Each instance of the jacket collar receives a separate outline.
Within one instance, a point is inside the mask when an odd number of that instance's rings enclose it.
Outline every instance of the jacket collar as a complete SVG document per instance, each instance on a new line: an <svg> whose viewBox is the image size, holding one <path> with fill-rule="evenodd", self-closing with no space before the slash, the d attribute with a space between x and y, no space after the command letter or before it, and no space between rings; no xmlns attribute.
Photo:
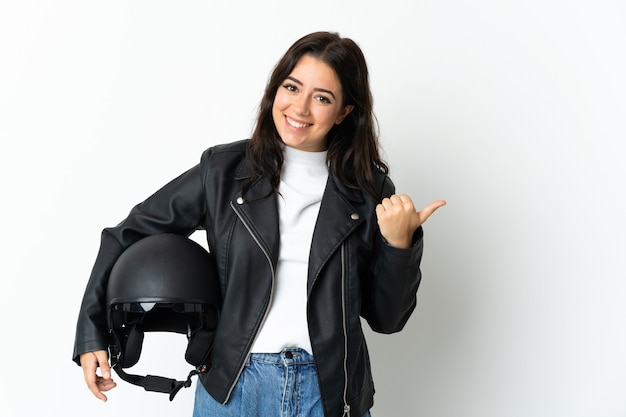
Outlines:
<svg viewBox="0 0 626 417"><path fill-rule="evenodd" d="M337 192L341 193L346 198L351 201L357 203L362 203L364 199L363 198L363 192L357 189L351 188L346 185L342 182L335 176L329 175L329 179L331 179Z"/></svg>
<svg viewBox="0 0 626 417"><path fill-rule="evenodd" d="M363 192L357 189L350 188L329 172L329 180L333 182L336 191L342 194L349 200L358 203L363 202ZM240 164L235 174L235 180L247 180L253 175L252 166L249 158L244 158ZM269 187L269 183L265 178L259 181L264 181L268 184L264 187L260 187L264 192L266 187Z"/></svg>
<svg viewBox="0 0 626 417"><path fill-rule="evenodd" d="M246 158L243 158L236 171L234 179L237 180L245 180L251 177L253 173L252 169L252 165L249 159L250 158L244 157Z"/></svg>
<svg viewBox="0 0 626 417"><path fill-rule="evenodd" d="M313 235L309 258L308 279L307 290L310 291L322 269L331 256L341 245L344 241L363 221L364 213L360 213L354 208L354 203L358 204L364 201L363 195L361 191L348 187L337 178L329 174ZM246 203L234 202L239 211L254 228L253 232L267 253L275 267L277 265L280 240L277 198L271 191L271 186L268 179L264 177L259 179L251 186L246 195ZM249 161L246 157L240 165L235 178L239 180L245 180L251 177L252 169Z"/></svg>

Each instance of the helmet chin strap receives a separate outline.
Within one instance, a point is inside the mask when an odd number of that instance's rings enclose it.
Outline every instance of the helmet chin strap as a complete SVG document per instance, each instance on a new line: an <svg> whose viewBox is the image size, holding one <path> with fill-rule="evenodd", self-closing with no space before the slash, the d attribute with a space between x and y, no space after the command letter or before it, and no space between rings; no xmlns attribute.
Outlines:
<svg viewBox="0 0 626 417"><path fill-rule="evenodd" d="M113 332L111 333L112 341L110 346L111 360L111 365L121 379L132 384L143 387L147 391L169 393L169 400L172 401L177 393L183 388L191 387L192 383L191 377L206 372L207 368L206 364L201 364L197 365L192 363L196 368L190 372L185 381L180 381L175 379L159 376L149 375L143 376L126 373L123 368L124 359L122 350L117 335ZM196 352L190 354L189 350L199 349L201 345L207 346L205 343L212 341L212 332L210 332L211 336L208 341L204 332L199 332L202 336L199 337L200 341L192 344L192 331L188 322L188 338L189 344L187 356L190 356L205 359L209 356L207 351L202 355ZM190 357L186 359L190 362Z"/></svg>
<svg viewBox="0 0 626 417"><path fill-rule="evenodd" d="M199 367L196 369L191 371L185 381L179 381L174 379L158 376L149 375L143 376L129 374L125 372L118 362L113 368L122 379L132 384L143 387L147 391L166 393L170 393L169 398L171 402L182 387L187 388L191 386L192 382L191 378L196 375L205 371L206 367Z"/></svg>

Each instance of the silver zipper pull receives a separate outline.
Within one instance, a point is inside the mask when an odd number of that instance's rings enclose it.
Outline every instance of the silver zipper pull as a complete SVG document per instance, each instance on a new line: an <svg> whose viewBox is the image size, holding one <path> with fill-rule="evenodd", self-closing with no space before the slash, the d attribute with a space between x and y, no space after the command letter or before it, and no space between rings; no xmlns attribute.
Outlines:
<svg viewBox="0 0 626 417"><path fill-rule="evenodd" d="M350 405L346 404L344 404L343 415L342 417L349 417L350 415Z"/></svg>

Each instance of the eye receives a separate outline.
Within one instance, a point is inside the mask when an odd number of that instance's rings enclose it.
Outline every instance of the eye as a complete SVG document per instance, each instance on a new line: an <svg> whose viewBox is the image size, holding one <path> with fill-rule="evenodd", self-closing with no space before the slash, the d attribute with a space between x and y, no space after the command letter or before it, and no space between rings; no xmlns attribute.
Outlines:
<svg viewBox="0 0 626 417"><path fill-rule="evenodd" d="M331 100L325 96L321 95L317 95L319 96L315 96L315 99L320 102L326 104L331 104Z"/></svg>
<svg viewBox="0 0 626 417"><path fill-rule="evenodd" d="M293 84L289 83L285 83L283 86L286 90L291 92L295 92L297 91L297 87Z"/></svg>

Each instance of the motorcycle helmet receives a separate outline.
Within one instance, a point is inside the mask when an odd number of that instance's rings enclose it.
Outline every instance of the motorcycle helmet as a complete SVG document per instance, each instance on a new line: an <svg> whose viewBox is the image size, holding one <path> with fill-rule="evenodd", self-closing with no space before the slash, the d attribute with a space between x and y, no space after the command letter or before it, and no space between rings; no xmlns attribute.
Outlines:
<svg viewBox="0 0 626 417"><path fill-rule="evenodd" d="M181 388L191 386L191 376L206 370L210 366L209 358L214 332L217 324L221 302L220 286L214 259L202 246L185 236L174 234L159 234L146 237L131 245L121 254L111 270L106 292L107 318L111 338L109 347L112 367L122 379L151 391L170 393L170 401ZM186 334L188 341L185 360L195 367L185 381L150 375L144 376L127 374L123 369L133 367L140 358L144 336L144 332L170 332Z"/></svg>

